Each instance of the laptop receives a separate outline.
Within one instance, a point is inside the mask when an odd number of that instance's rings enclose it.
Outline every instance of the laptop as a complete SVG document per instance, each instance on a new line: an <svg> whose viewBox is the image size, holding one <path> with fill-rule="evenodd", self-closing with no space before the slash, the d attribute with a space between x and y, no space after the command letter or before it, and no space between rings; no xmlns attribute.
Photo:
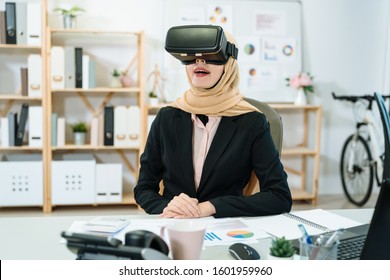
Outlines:
<svg viewBox="0 0 390 280"><path fill-rule="evenodd" d="M382 185L380 190L371 221L369 224L365 224L355 227L347 228L340 239L338 250L337 259L342 260L354 259L371 260L390 260L390 244L389 240L390 234L390 181L386 180Z"/></svg>
<svg viewBox="0 0 390 280"><path fill-rule="evenodd" d="M340 242L338 248L337 259L342 260L358 259L369 260L390 260L390 243L389 239L390 235L390 181L385 181L380 190L372 218L370 223L348 228L346 228L340 239ZM299 239L296 239L292 241L294 246L299 253ZM319 235L317 236L311 236L314 241Z"/></svg>

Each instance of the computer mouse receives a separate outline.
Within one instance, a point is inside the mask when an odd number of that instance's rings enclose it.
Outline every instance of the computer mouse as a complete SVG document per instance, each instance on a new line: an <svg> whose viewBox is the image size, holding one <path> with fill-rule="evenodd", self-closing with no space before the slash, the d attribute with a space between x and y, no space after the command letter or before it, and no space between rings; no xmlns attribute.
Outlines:
<svg viewBox="0 0 390 280"><path fill-rule="evenodd" d="M252 247L248 245L241 243L235 243L229 247L229 251L232 256L236 259L241 260L258 260L261 258L258 252Z"/></svg>

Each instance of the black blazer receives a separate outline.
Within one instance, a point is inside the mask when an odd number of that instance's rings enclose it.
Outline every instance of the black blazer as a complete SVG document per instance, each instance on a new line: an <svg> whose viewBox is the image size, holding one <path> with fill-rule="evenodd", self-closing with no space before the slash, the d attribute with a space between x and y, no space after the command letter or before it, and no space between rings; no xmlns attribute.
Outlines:
<svg viewBox="0 0 390 280"><path fill-rule="evenodd" d="M160 110L151 126L146 145L145 150L140 159L140 170L138 182L134 189L135 198L137 202L147 213L154 214L161 213L173 197L183 193L195 198L200 202L209 201L213 204L216 210L214 217L255 216L278 214L291 210L292 200L287 181L287 177L270 134L269 125L264 115L257 112L248 113L238 116L222 118L205 160L199 187L197 192L195 187L192 154L192 142L193 124L191 118L191 114L172 107L165 107ZM243 196L243 190L250 178L253 169L261 183L261 191L251 196ZM163 194L159 195L159 183L162 179L165 187Z"/></svg>

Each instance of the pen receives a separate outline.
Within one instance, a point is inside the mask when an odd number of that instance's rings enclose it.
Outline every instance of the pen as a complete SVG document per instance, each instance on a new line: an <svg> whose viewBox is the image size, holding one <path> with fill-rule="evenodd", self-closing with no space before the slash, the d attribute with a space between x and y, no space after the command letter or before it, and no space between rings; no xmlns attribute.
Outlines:
<svg viewBox="0 0 390 280"><path fill-rule="evenodd" d="M324 247L329 247L333 245L334 243L338 241L340 237L343 233L344 232L344 228L339 228L338 230L334 231L332 235L329 238L324 245Z"/></svg>
<svg viewBox="0 0 390 280"><path fill-rule="evenodd" d="M310 236L308 234L305 228L302 224L298 224L298 226L302 233L302 240L303 240L308 244L312 244L312 240Z"/></svg>
<svg viewBox="0 0 390 280"><path fill-rule="evenodd" d="M321 246L323 243L325 238L325 240L327 240L324 235L320 235L316 240L314 243L314 245L319 246Z"/></svg>

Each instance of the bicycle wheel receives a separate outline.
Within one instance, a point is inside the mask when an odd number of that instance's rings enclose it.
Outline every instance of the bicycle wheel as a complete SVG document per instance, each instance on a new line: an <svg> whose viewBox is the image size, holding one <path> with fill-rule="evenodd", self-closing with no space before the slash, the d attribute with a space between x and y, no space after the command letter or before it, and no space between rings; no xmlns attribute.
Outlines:
<svg viewBox="0 0 390 280"><path fill-rule="evenodd" d="M343 189L345 194L350 202L358 206L363 206L368 200L372 192L374 168L372 162L372 158L368 143L364 138L359 135L356 140L356 143L353 139L354 135L349 136L344 144L342 151L340 169ZM348 171L348 164L351 154L353 152L354 159L352 168Z"/></svg>

